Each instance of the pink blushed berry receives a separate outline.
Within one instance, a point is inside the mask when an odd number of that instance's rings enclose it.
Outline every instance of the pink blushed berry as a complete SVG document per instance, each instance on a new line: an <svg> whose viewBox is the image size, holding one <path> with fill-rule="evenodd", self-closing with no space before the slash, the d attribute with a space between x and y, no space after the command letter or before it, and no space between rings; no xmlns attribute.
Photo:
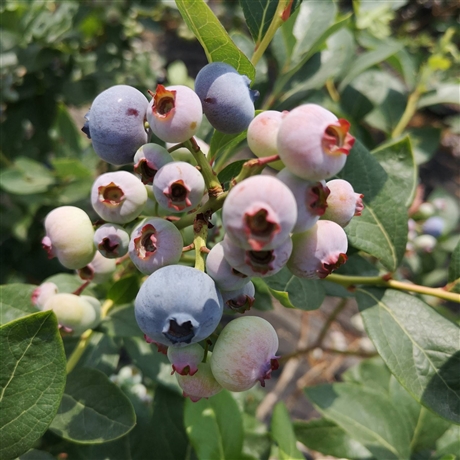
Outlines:
<svg viewBox="0 0 460 460"><path fill-rule="evenodd" d="M204 349L198 344L192 344L188 346L179 348L175 347L168 347L167 356L172 366L172 375L176 372L181 375L188 375L193 376L198 371L198 367L204 357Z"/></svg>
<svg viewBox="0 0 460 460"><path fill-rule="evenodd" d="M294 227L297 217L297 210L295 198L287 186L275 177L258 175L244 180L231 189L224 203L222 211L223 225L229 237L238 245L245 249L258 251L271 249L275 248L284 242Z"/></svg>
<svg viewBox="0 0 460 460"><path fill-rule="evenodd" d="M173 159L168 151L163 147L157 144L151 143L142 146L138 149L134 157L134 174L141 179L144 184L149 185L153 184L153 179L157 171L164 165L173 161Z"/></svg>
<svg viewBox="0 0 460 460"><path fill-rule="evenodd" d="M315 104L305 104L294 109L285 116L279 129L277 143L279 156L288 169L294 174L306 180L315 181L327 179L338 173L344 166L349 152L354 143L354 137L348 133L350 125L348 121L340 119L324 108Z"/></svg>
<svg viewBox="0 0 460 460"><path fill-rule="evenodd" d="M286 265L292 273L298 277L310 279L323 279L346 262L347 258L346 254L348 247L347 237L343 228L334 222L325 220L320 220L310 229L305 232L292 235L293 248L292 254Z"/></svg>
<svg viewBox="0 0 460 460"><path fill-rule="evenodd" d="M269 379L272 371L278 368L277 356L275 354L278 348L278 338L275 330L269 322L262 318L254 316L244 316L234 320L225 326L215 344L210 361L213 374L216 380L226 389L237 392L248 390L258 382L265 387L265 379Z"/></svg>

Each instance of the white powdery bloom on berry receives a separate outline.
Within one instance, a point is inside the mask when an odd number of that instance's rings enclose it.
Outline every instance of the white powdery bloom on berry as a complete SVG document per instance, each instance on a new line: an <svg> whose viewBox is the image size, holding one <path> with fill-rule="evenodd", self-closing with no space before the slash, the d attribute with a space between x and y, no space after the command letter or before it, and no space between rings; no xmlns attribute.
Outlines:
<svg viewBox="0 0 460 460"><path fill-rule="evenodd" d="M320 218L325 212L327 207L327 198L329 194L329 190L326 186L325 181L308 181L300 178L291 173L286 167L275 176L284 183L292 192L296 200L297 206L297 220L292 232L297 233L305 231L312 227Z"/></svg>
<svg viewBox="0 0 460 460"><path fill-rule="evenodd" d="M117 171L103 174L97 178L92 187L91 196L91 202L94 209L101 218L109 222L121 224L130 222L139 216L147 200L147 192L143 183L137 177L130 173L125 171Z"/></svg>
<svg viewBox="0 0 460 460"><path fill-rule="evenodd" d="M276 155L278 154L277 139L279 128L283 119L287 115L287 111L280 112L275 110L268 110L258 114L249 125L247 133L247 138L248 146L255 155L260 158ZM270 167L280 170L285 167L282 161L270 162Z"/></svg>
<svg viewBox="0 0 460 460"><path fill-rule="evenodd" d="M222 242L218 242L210 251L206 258L206 271L208 274L215 282L218 288L222 291L231 291L240 289L250 281L249 277L231 267L225 258Z"/></svg>
<svg viewBox="0 0 460 460"><path fill-rule="evenodd" d="M60 263L65 267L69 269L76 269L86 266L92 259L95 252L95 248L93 243L94 231L90 218L83 210L73 206L63 206L54 209L46 216L44 225L45 227L46 235L42 240L42 246L48 253L49 258L57 257Z"/></svg>
<svg viewBox="0 0 460 460"><path fill-rule="evenodd" d="M129 244L129 256L136 267L144 274L151 274L156 270L164 266L178 263L182 255L183 241L180 231L170 222L161 218L150 218L139 225L133 230Z"/></svg>
<svg viewBox="0 0 460 460"><path fill-rule="evenodd" d="M198 205L203 197L205 190L205 183L202 175L197 169L188 163L179 161L166 164L156 173L152 186L154 195L158 203L162 208L174 213L189 211Z"/></svg>
<svg viewBox="0 0 460 460"><path fill-rule="evenodd" d="M58 288L56 284L51 282L45 282L40 285L36 288L34 290L31 297L32 302L37 308L42 309L48 299L54 295L58 294Z"/></svg>
<svg viewBox="0 0 460 460"><path fill-rule="evenodd" d="M155 92L147 110L147 119L153 132L157 137L166 142L179 143L183 142L191 138L196 132L201 124L203 112L201 102L197 94L193 90L186 86L180 85L170 86L166 88L159 84Z"/></svg>
<svg viewBox="0 0 460 460"><path fill-rule="evenodd" d="M237 245L226 235L222 242L224 251L224 255L229 264L236 270L250 277L266 277L274 275L282 269L286 264L292 252L292 242L289 235L282 244L273 249L265 249L260 251L256 251L251 249L244 249Z"/></svg>
<svg viewBox="0 0 460 460"><path fill-rule="evenodd" d="M104 224L95 231L94 238L94 243L99 252L105 257L110 259L124 256L128 251L129 235L124 228L116 224L108 223L110 224Z"/></svg>
<svg viewBox="0 0 460 460"><path fill-rule="evenodd" d="M322 219L333 221L343 227L347 226L354 216L360 216L364 208L363 199L364 195L355 192L352 186L348 181L341 179L335 179L326 183L330 193L327 199L327 208L325 213L323 214Z"/></svg>
<svg viewBox="0 0 460 460"><path fill-rule="evenodd" d="M348 121L338 118L329 111L316 104L305 104L294 109L285 116L279 129L277 141L279 155L282 161L292 173L304 179L314 181L327 179L338 173L345 165L347 156L354 143L355 138L348 133L350 125Z"/></svg>
<svg viewBox="0 0 460 460"><path fill-rule="evenodd" d="M348 247L347 237L343 228L334 222L325 220L319 220L313 227L305 232L292 235L293 248L292 254L286 265L292 273L298 277L310 279L323 279L346 262L347 258L346 254Z"/></svg>
<svg viewBox="0 0 460 460"><path fill-rule="evenodd" d="M295 199L289 188L278 179L274 177L263 175L257 175L244 180L231 189L224 203L222 210L223 225L229 237L237 244L245 249L258 251L267 250L275 248L284 242L294 227L297 219L297 208Z"/></svg>
<svg viewBox="0 0 460 460"><path fill-rule="evenodd" d="M152 185L153 179L157 171L164 165L173 161L173 159L168 150L157 144L149 143L140 147L137 151L134 157L134 174L141 179L144 184Z"/></svg>

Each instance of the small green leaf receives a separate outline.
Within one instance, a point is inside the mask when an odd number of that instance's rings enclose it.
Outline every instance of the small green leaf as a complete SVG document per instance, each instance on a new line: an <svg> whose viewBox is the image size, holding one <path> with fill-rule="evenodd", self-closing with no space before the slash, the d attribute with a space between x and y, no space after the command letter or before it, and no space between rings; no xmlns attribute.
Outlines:
<svg viewBox="0 0 460 460"><path fill-rule="evenodd" d="M7 460L27 452L45 432L57 412L64 389L66 377L66 363L62 340L59 334L57 320L53 312L48 311L37 313L18 319L0 327L0 346L2 361L0 368L0 458Z"/></svg>
<svg viewBox="0 0 460 460"><path fill-rule="evenodd" d="M34 290L37 286L17 283L18 284L12 284L0 286L0 326L14 320L30 314L37 313L38 309L31 303L31 297Z"/></svg>
<svg viewBox="0 0 460 460"><path fill-rule="evenodd" d="M102 443L122 437L134 427L136 422L136 415L130 402L120 389L101 372L91 368L83 368L68 375L64 394L57 414L50 427L53 432L67 440L85 444Z"/></svg>
<svg viewBox="0 0 460 460"><path fill-rule="evenodd" d="M139 290L139 278L135 275L122 278L116 282L112 285L108 292L107 297L113 301L115 305L119 305L126 304L134 300Z"/></svg>
<svg viewBox="0 0 460 460"><path fill-rule="evenodd" d="M237 48L220 22L206 3L202 0L176 0L176 4L184 20L190 29L195 35L201 44L205 52L209 62L224 62L230 64L241 74L247 75L252 82L255 76L255 71L254 67L246 56Z"/></svg>
<svg viewBox="0 0 460 460"><path fill-rule="evenodd" d="M256 46L261 42L267 31L274 17L278 4L278 0L240 0L240 4L243 10L247 25L256 45Z"/></svg>
<svg viewBox="0 0 460 460"><path fill-rule="evenodd" d="M456 425L452 425L444 434L441 438L439 438L436 444L437 450L436 448L438 456L449 455L455 455L457 459L460 451L460 426Z"/></svg>
<svg viewBox="0 0 460 460"><path fill-rule="evenodd" d="M71 158L55 158L51 160L51 162L57 176L63 179L85 179L89 178L93 179L92 172L79 160Z"/></svg>
<svg viewBox="0 0 460 460"><path fill-rule="evenodd" d="M303 310L314 310L320 307L325 297L325 292L321 281L317 280L312 280L299 278L293 275L287 268L283 268L280 272L263 280L268 286L272 295L287 308L297 308Z"/></svg>
<svg viewBox="0 0 460 460"><path fill-rule="evenodd" d="M442 130L439 128L429 126L425 126L422 128L412 128L407 130L413 147L413 151L416 164L420 165L430 160L434 155L440 143Z"/></svg>
<svg viewBox="0 0 460 460"><path fill-rule="evenodd" d="M32 449L27 452L26 453L19 456L18 460L55 460L55 457L49 453L45 451L35 450L37 449Z"/></svg>
<svg viewBox="0 0 460 460"><path fill-rule="evenodd" d="M386 171L360 142L356 141L344 167L339 176L351 183L356 193L360 193L364 195L363 201L365 206L361 216L354 218L345 229L350 242L354 247L362 250L378 258L388 270L393 271L399 266L405 251L407 238L407 210L403 203L394 199L393 182Z"/></svg>
<svg viewBox="0 0 460 460"><path fill-rule="evenodd" d="M243 441L243 430L241 414L239 410L236 402L228 391L224 390L208 399L202 399L194 403L187 399L185 405L184 418L187 434L199 459L213 459L215 458L232 460L239 457L241 453Z"/></svg>
<svg viewBox="0 0 460 460"><path fill-rule="evenodd" d="M223 163L228 159L229 155L233 153L234 149L246 139L247 131L243 131L242 133L234 134L225 134L215 130L211 139L210 146L209 157L218 161L219 164Z"/></svg>
<svg viewBox="0 0 460 460"><path fill-rule="evenodd" d="M158 386L155 391L153 406L153 416L152 421L153 429L150 436L151 446L154 446L153 459L158 460L166 460L185 459L187 450L189 444L183 421L184 405L184 398L176 393L166 389L164 387Z"/></svg>
<svg viewBox="0 0 460 460"><path fill-rule="evenodd" d="M339 91L341 91L359 75L371 67L384 61L399 51L403 48L403 44L396 42L389 44L385 42L379 47L374 50L362 54L356 59L353 62L348 73L339 85Z"/></svg>
<svg viewBox="0 0 460 460"><path fill-rule="evenodd" d="M380 460L401 459L409 458L410 435L407 426L396 409L387 396L380 392L364 386L351 383L339 383L322 385L305 389L306 395L323 415L337 424L350 436L360 443L371 452L374 457Z"/></svg>
<svg viewBox="0 0 460 460"><path fill-rule="evenodd" d="M395 200L404 203L406 207L410 206L414 198L416 189L418 182L418 171L412 151L412 147L409 137L404 137L403 139L384 144L377 149L371 152L388 175L388 180L391 180L392 195Z"/></svg>
<svg viewBox="0 0 460 460"><path fill-rule="evenodd" d="M133 304L128 304L117 307L111 310L108 316L104 318L99 327L100 330L106 334L115 337L143 337L143 334L138 325L135 317Z"/></svg>
<svg viewBox="0 0 460 460"><path fill-rule="evenodd" d="M460 423L460 388L458 374L460 363L460 354L458 347L460 336L460 328L440 315L418 298L400 291L379 289L361 289L357 289L357 299L367 333L373 342L378 352L402 386L419 402L442 417L455 423Z"/></svg>
<svg viewBox="0 0 460 460"><path fill-rule="evenodd" d="M280 401L275 405L271 422L271 433L273 438L278 445L280 460L303 460L304 457L296 446L296 439L293 427L291 423L289 414L284 403Z"/></svg>
<svg viewBox="0 0 460 460"><path fill-rule="evenodd" d="M218 174L218 178L221 183L224 184L229 183L232 179L238 175L241 170L244 163L248 161L247 159L242 159L244 160L238 160L234 162L229 164Z"/></svg>
<svg viewBox="0 0 460 460"><path fill-rule="evenodd" d="M297 440L310 449L320 452L325 455L330 455L339 458L344 458L356 460L367 460L372 458L372 454L361 444L350 436L341 428L331 421L323 418L304 422L299 421L294 423L294 430Z"/></svg>
<svg viewBox="0 0 460 460"><path fill-rule="evenodd" d="M253 306L253 308L263 311L273 310L272 299L269 288L265 283L262 278L252 278L252 281L255 287L256 292L255 293L255 300Z"/></svg>
<svg viewBox="0 0 460 460"><path fill-rule="evenodd" d="M420 109L428 106L440 104L459 104L459 98L458 83L444 83L438 85L435 90L429 92L421 96L417 105L417 108Z"/></svg>
<svg viewBox="0 0 460 460"><path fill-rule="evenodd" d="M448 279L449 283L454 283L454 287L451 290L454 292L460 293L460 240L452 253L450 262L449 266Z"/></svg>

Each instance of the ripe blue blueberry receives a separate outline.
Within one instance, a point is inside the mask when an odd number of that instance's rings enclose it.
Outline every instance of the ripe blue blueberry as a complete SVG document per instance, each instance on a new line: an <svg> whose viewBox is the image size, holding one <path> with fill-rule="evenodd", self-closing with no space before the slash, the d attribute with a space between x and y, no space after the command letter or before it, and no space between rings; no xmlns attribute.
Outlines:
<svg viewBox="0 0 460 460"><path fill-rule="evenodd" d="M195 91L198 95L201 101L204 113L212 126L217 130L226 134L235 134L243 131L247 128L254 117L254 101L259 92L249 89L250 79L244 75L240 75L231 65L220 62L214 62L207 65L201 69L196 78L195 85Z"/></svg>
<svg viewBox="0 0 460 460"><path fill-rule="evenodd" d="M422 233L430 235L438 239L442 234L444 230L445 226L445 220L438 216L432 216L426 220L422 226Z"/></svg>
<svg viewBox="0 0 460 460"><path fill-rule="evenodd" d="M137 149L148 141L148 135L144 126L148 104L147 98L139 91L133 87L125 85L116 85L100 93L94 100L90 110L86 116L87 121L82 129L92 141L93 148L99 157L111 164L120 165L132 163Z"/></svg>
<svg viewBox="0 0 460 460"><path fill-rule="evenodd" d="M135 300L135 314L138 325L144 334L150 339L168 346L183 346L204 340L214 332L222 317L223 305L222 297L213 280L206 274L198 269L181 265L169 265L159 269L149 276L142 285Z"/></svg>

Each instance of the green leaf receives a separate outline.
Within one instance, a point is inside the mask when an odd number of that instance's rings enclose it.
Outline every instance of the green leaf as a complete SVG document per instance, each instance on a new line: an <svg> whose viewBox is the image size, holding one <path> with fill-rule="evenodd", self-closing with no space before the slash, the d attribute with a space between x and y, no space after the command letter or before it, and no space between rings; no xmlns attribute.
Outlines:
<svg viewBox="0 0 460 460"><path fill-rule="evenodd" d="M303 460L304 457L296 446L296 437L290 419L289 413L284 403L280 401L275 406L273 412L271 423L271 433L274 440L277 444L279 449L279 454L280 460L295 460L293 459Z"/></svg>
<svg viewBox="0 0 460 460"><path fill-rule="evenodd" d="M102 372L88 368L83 368L68 375L64 394L57 414L50 427L54 433L70 441L86 444L107 442L122 437L134 427L136 422L136 415L129 400L118 387L107 378Z"/></svg>
<svg viewBox="0 0 460 460"><path fill-rule="evenodd" d="M418 109L429 106L433 105L442 104L459 104L459 98L458 83L444 83L437 86L435 90L429 92L421 96L418 102L417 107Z"/></svg>
<svg viewBox="0 0 460 460"><path fill-rule="evenodd" d="M0 186L6 191L13 194L25 195L45 192L50 185L54 183L54 178L51 172L40 163L29 158L21 157L18 158L13 166L5 169L0 174Z"/></svg>
<svg viewBox="0 0 460 460"><path fill-rule="evenodd" d="M45 451L35 450L37 449L31 449L26 453L22 455L20 455L18 460L55 460L55 457L53 456L49 453Z"/></svg>
<svg viewBox="0 0 460 460"><path fill-rule="evenodd" d="M325 455L329 455L340 458L354 459L358 460L371 459L373 455L361 444L352 438L341 428L331 421L323 418L304 422L299 421L294 423L294 430L297 440L310 449L320 452Z"/></svg>
<svg viewBox="0 0 460 460"><path fill-rule="evenodd" d="M452 425L444 434L441 438L439 438L436 444L437 449L437 454L440 456L449 454L458 456L460 451L460 426L456 425Z"/></svg>
<svg viewBox="0 0 460 460"><path fill-rule="evenodd" d="M184 20L190 29L195 35L201 44L205 52L209 62L224 62L230 64L241 74L247 75L252 82L255 76L255 71L254 67L246 56L237 48L220 22L206 3L202 0L176 0L176 4Z"/></svg>
<svg viewBox="0 0 460 460"><path fill-rule="evenodd" d="M91 171L79 160L72 158L55 158L50 161L57 176L63 179L69 180L70 179L93 179L93 175Z"/></svg>
<svg viewBox="0 0 460 460"><path fill-rule="evenodd" d="M407 136L398 141L394 141L387 143L372 151L373 156L375 157L388 175L388 178L391 182L392 195L395 200L404 203L406 207L410 206L414 198L416 189L418 182L418 173L413 154L410 140Z"/></svg>
<svg viewBox="0 0 460 460"><path fill-rule="evenodd" d="M187 399L185 403L184 420L187 434L199 459L225 459L232 460L238 458L241 454L243 439L243 430L241 414L239 410L236 402L227 390L224 390L209 399L202 399L195 403Z"/></svg>
<svg viewBox="0 0 460 460"><path fill-rule="evenodd" d="M4 285L0 286L0 326L14 320L30 314L37 313L38 309L31 303L31 297L34 290L37 286L32 285L15 283L15 284Z"/></svg>
<svg viewBox="0 0 460 460"><path fill-rule="evenodd" d="M253 306L253 308L263 311L273 310L272 298L269 288L262 278L252 278L252 281L255 287L256 292L255 293L255 300Z"/></svg>
<svg viewBox="0 0 460 460"><path fill-rule="evenodd" d="M78 275L74 275L66 273L59 273L48 278L43 282L51 282L57 285L59 293L72 293L82 286L84 282ZM95 296L94 292L90 288L85 288L82 295L90 295Z"/></svg>
<svg viewBox="0 0 460 460"><path fill-rule="evenodd" d="M402 421L399 413L386 395L367 387L350 383L338 383L306 388L305 393L319 411L327 418L333 421L349 435L370 451L374 457L380 460L405 459L409 457L409 446L410 436L406 424Z"/></svg>
<svg viewBox="0 0 460 460"><path fill-rule="evenodd" d="M388 174L378 162L360 142L356 141L344 167L339 176L351 183L356 193L360 193L364 195L363 201L365 206L362 215L352 220L345 230L350 242L355 248L360 249L378 258L388 270L393 271L398 267L405 252L407 237L407 210L403 203L393 198L393 183Z"/></svg>
<svg viewBox="0 0 460 460"><path fill-rule="evenodd" d="M402 386L419 402L442 417L455 423L460 423L460 382L458 378L458 371L460 363L460 353L458 349L460 334L460 328L440 315L418 298L400 291L376 289L357 289L357 299L367 333L373 342L378 352Z"/></svg>
<svg viewBox="0 0 460 460"><path fill-rule="evenodd" d="M275 275L265 278L264 281L268 286L272 295L284 306L288 308L296 308L308 311L318 309L321 305L325 297L325 293L324 288L320 280L312 280L299 278L295 276L285 267Z"/></svg>
<svg viewBox="0 0 460 460"><path fill-rule="evenodd" d="M66 377L66 360L56 318L53 312L48 311L33 314L8 323L0 328L0 346L2 361L0 368L0 458L7 460L27 452L45 432L57 412L64 389Z"/></svg>
<svg viewBox="0 0 460 460"><path fill-rule="evenodd" d="M157 460L166 460L185 459L187 450L189 444L183 421L184 405L184 398L176 393L168 390L158 385L155 391L153 406L153 415L152 422L153 428L149 442L155 447L153 454L153 459Z"/></svg>
<svg viewBox="0 0 460 460"><path fill-rule="evenodd" d="M224 134L218 131L214 131L214 133L211 139L210 146L209 155L208 153L209 158L218 160L219 164L224 163L227 159L229 155L233 152L236 147L246 139L247 129L241 133L235 134Z"/></svg>
<svg viewBox="0 0 460 460"><path fill-rule="evenodd" d="M242 168L243 164L247 162L248 160L249 159L244 159L242 160L238 160L234 162L229 164L218 174L218 178L221 183L224 184L229 183L232 179L238 175Z"/></svg>
<svg viewBox="0 0 460 460"><path fill-rule="evenodd" d="M451 290L454 292L460 293L460 240L452 253L450 263L449 265L448 278L449 283L454 283L454 288Z"/></svg>
<svg viewBox="0 0 460 460"><path fill-rule="evenodd" d="M278 0L240 0L240 4L242 8L246 21L246 23L256 45L260 44L268 29L274 17L278 4Z"/></svg>
<svg viewBox="0 0 460 460"><path fill-rule="evenodd" d="M411 452L415 453L427 449L434 450L437 439L449 428L450 424L448 421L443 419L427 409L417 402L401 385L394 376L391 376L390 383L390 398L409 425L411 432Z"/></svg>
<svg viewBox="0 0 460 460"><path fill-rule="evenodd" d="M439 128L429 126L425 126L422 128L412 128L407 130L413 147L413 151L416 164L420 165L430 160L434 155L440 143L442 130Z"/></svg>
<svg viewBox="0 0 460 460"><path fill-rule="evenodd" d="M108 292L107 297L113 301L115 305L119 305L126 304L134 300L139 290L139 280L136 275L132 275L120 279L111 286Z"/></svg>
<svg viewBox="0 0 460 460"><path fill-rule="evenodd" d="M395 42L390 44L386 42L374 50L365 53L356 58L350 66L350 70L341 82L339 86L339 91L343 91L346 86L352 82L359 75L371 67L384 61L399 51L403 48L403 44Z"/></svg>
<svg viewBox="0 0 460 460"><path fill-rule="evenodd" d="M99 326L99 330L113 337L143 337L143 334L138 325L135 317L133 304L128 304L112 309L107 317L105 317Z"/></svg>

